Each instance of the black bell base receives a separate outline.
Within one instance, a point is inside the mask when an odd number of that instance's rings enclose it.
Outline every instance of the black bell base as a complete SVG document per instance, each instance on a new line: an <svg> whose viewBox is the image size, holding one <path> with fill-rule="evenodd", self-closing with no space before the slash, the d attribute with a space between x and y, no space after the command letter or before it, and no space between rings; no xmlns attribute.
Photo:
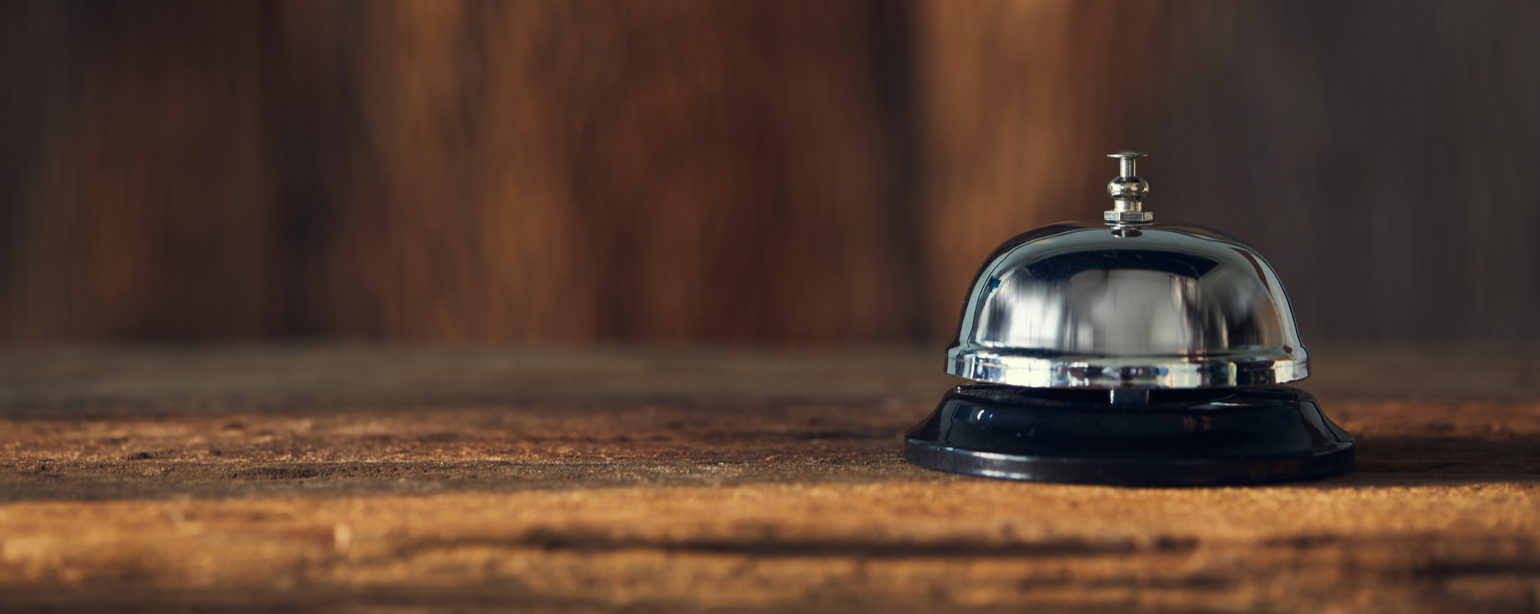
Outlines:
<svg viewBox="0 0 1540 614"><path fill-rule="evenodd" d="M1354 464L1354 439L1324 415L1314 397L1304 391L1283 386L1180 390L1151 390L1145 403L1112 403L1106 390L1024 388L1000 385L958 385L944 397L935 413L906 434L905 455L910 462L929 469L979 476L1031 481L1138 486L1183 486L1238 485L1318 478L1348 472Z"/></svg>

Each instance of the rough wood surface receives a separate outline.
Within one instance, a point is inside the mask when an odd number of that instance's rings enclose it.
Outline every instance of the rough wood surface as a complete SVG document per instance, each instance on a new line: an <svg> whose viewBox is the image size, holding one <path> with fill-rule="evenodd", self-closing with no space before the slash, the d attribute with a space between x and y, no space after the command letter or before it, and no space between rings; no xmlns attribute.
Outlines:
<svg viewBox="0 0 1540 614"><path fill-rule="evenodd" d="M938 474L909 466L898 456L900 431L923 417L952 381L940 373L936 352L901 349L771 353L705 350L473 351L354 347L82 350L0 354L0 610L265 611L269 610L818 611L1019 611L1024 605L1047 611L1522 612L1540 608L1540 398L1539 357L1449 350L1317 351L1318 376L1307 383L1331 416L1360 438L1360 469L1338 479L1252 488L1141 489L1014 483Z"/></svg>

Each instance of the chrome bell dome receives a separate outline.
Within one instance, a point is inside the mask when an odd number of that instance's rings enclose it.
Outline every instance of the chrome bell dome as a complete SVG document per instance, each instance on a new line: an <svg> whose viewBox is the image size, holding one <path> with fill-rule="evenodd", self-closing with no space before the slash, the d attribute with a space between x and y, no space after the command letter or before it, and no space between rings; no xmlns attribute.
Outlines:
<svg viewBox="0 0 1540 614"><path fill-rule="evenodd" d="M1135 174L1136 151L1109 154L1121 161L1121 174L1108 185L1116 207L1105 214L1106 225L1063 223L1036 229L1012 238L994 251L976 275L962 314L958 336L947 352L947 373L969 379L1017 386L1122 389L1194 388L1281 384L1309 376L1309 355L1300 341L1285 290L1270 265L1252 247L1222 232L1194 225L1155 222L1141 204L1149 185Z"/></svg>

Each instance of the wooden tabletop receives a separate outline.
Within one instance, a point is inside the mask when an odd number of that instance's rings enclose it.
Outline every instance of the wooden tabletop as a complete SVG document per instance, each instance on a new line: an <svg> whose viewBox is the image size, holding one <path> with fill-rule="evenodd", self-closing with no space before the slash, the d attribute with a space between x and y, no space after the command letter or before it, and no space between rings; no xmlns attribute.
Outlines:
<svg viewBox="0 0 1540 614"><path fill-rule="evenodd" d="M1153 489L1019 483L949 475L910 467L900 456L900 433L926 415L955 380L941 373L939 351L908 349L745 351L691 349L574 351L409 349L358 347L140 348L16 351L0 354L0 610L267 611L797 611L1046 611L1540 612L1540 355L1450 348L1316 349L1311 389L1334 420L1359 438L1359 469L1341 478L1260 487Z"/></svg>

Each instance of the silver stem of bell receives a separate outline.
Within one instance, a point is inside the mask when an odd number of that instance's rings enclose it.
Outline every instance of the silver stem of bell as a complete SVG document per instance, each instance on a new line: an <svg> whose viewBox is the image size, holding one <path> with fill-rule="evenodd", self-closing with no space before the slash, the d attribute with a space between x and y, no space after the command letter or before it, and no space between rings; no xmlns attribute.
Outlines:
<svg viewBox="0 0 1540 614"><path fill-rule="evenodd" d="M1119 160L1120 175L1108 183L1108 194L1114 201L1114 209L1104 213L1105 221L1119 226L1144 224L1153 221L1153 214L1142 210L1142 200L1149 190L1148 183L1136 175L1136 159L1146 154L1134 151L1120 151L1108 155Z"/></svg>

